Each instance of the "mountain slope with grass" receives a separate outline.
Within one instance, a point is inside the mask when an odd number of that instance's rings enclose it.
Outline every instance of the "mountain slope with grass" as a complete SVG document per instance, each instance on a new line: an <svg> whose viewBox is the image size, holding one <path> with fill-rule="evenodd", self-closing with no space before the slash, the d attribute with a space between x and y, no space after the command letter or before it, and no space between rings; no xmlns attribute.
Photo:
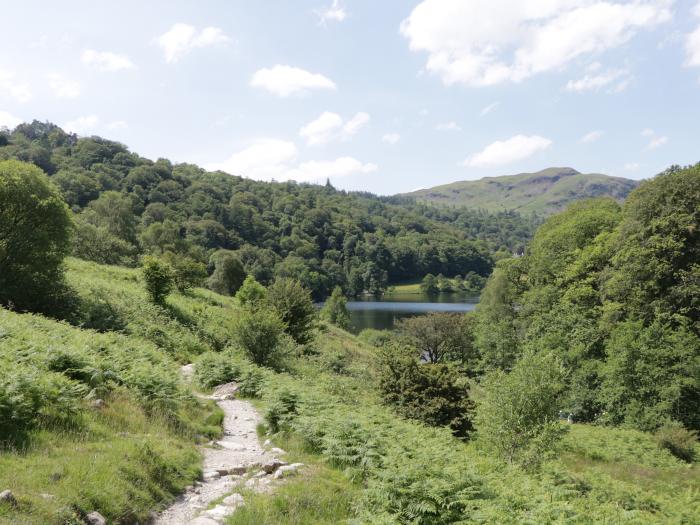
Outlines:
<svg viewBox="0 0 700 525"><path fill-rule="evenodd" d="M536 172L496 177L488 177L473 181L461 181L419 190L405 194L425 203L463 206L495 212L504 211L515 211L523 214L534 213L548 215L564 209L573 202L583 199L606 196L622 201L638 185L638 181L599 174L583 174L571 168L557 168L553 167Z"/></svg>

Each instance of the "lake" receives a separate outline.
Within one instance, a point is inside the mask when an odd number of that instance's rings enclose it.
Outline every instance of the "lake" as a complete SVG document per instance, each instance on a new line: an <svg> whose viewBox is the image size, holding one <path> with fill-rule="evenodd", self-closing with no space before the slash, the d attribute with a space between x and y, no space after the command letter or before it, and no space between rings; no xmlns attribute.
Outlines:
<svg viewBox="0 0 700 525"><path fill-rule="evenodd" d="M352 327L351 332L358 333L365 328L384 329L392 329L397 321L404 318L434 312L466 312L474 310L479 298L458 293L445 293L432 296L421 294L410 294L392 293L379 298L375 297L363 297L347 302Z"/></svg>

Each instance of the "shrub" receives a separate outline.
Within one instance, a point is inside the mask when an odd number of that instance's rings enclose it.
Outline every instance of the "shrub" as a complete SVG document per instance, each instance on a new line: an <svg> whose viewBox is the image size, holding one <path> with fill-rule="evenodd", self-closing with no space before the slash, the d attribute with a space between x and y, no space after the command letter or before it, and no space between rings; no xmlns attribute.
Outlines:
<svg viewBox="0 0 700 525"><path fill-rule="evenodd" d="M211 290L223 295L233 296L237 292L243 283L246 275L243 265L233 252L226 250L219 250L212 255L210 259L210 263L215 269L210 277L208 284Z"/></svg>
<svg viewBox="0 0 700 525"><path fill-rule="evenodd" d="M240 380L238 394L243 397L252 398L259 398L264 388L265 381L265 377L261 371L254 367L250 367L244 370Z"/></svg>
<svg viewBox="0 0 700 525"><path fill-rule="evenodd" d="M276 433L290 420L297 414L298 397L296 393L286 389L277 392L275 397L272 401L267 410L264 417L269 429L272 433Z"/></svg>
<svg viewBox="0 0 700 525"><path fill-rule="evenodd" d="M347 329L350 324L350 318L346 307L347 301L340 287L335 287L331 295L326 301L321 313L324 319L340 328Z"/></svg>
<svg viewBox="0 0 700 525"><path fill-rule="evenodd" d="M689 463L694 461L696 452L695 449L698 443L698 433L695 431L687 430L681 423L675 422L669 422L657 430L655 436L658 446L663 449L668 450L671 454L680 459Z"/></svg>
<svg viewBox="0 0 700 525"><path fill-rule="evenodd" d="M235 321L233 338L240 348L244 350L253 362L259 365L272 364L276 359L285 326L274 311L263 309L243 309Z"/></svg>
<svg viewBox="0 0 700 525"><path fill-rule="evenodd" d="M241 368L240 364L236 362L232 356L227 353L218 353L208 352L199 357L195 365L195 371L194 378L198 385L204 388L208 388L238 380L241 376Z"/></svg>
<svg viewBox="0 0 700 525"><path fill-rule="evenodd" d="M398 323L398 329L418 351L421 358L432 363L437 363L443 361L456 361L474 366L477 358L473 342L470 318L463 314L438 312L404 319Z"/></svg>
<svg viewBox="0 0 700 525"><path fill-rule="evenodd" d="M358 336L359 339L367 344L378 348L384 346L392 340L394 336L389 330L380 330L369 328L362 330Z"/></svg>
<svg viewBox="0 0 700 525"><path fill-rule="evenodd" d="M68 208L59 193L42 170L30 164L12 160L0 162L0 269L0 305L12 305L17 309L50 312L58 305L56 295L64 289L64 271L62 263L69 250L72 224Z"/></svg>
<svg viewBox="0 0 700 525"><path fill-rule="evenodd" d="M558 413L560 398L563 387L563 374L561 364L550 354L527 354L518 361L511 372L493 371L483 378L481 395L477 399L477 405L475 421L479 439L486 448L511 463L518 463L527 468L535 468L552 452L567 428L558 421Z"/></svg>
<svg viewBox="0 0 700 525"><path fill-rule="evenodd" d="M466 381L452 366L438 364L421 364L411 353L393 346L382 353L380 364L379 389L385 403L393 407L404 417L421 421L432 426L449 426L457 437L465 437L472 430L471 417L473 405L470 399Z"/></svg>
<svg viewBox="0 0 700 525"><path fill-rule="evenodd" d="M146 256L143 260L143 275L147 292L151 301L155 304L160 305L164 304L165 299L172 289L174 282L174 274L172 268L168 264L163 262L152 256Z"/></svg>
<svg viewBox="0 0 700 525"><path fill-rule="evenodd" d="M174 284L181 293L186 293L195 287L199 287L203 285L207 276L206 267L203 263L196 261L192 258L171 252L167 252L164 256L164 260L172 267Z"/></svg>
<svg viewBox="0 0 700 525"><path fill-rule="evenodd" d="M277 312L280 318L286 325L285 331L299 344L306 344L312 339L314 324L316 317L316 311L309 291L304 288L299 281L287 278L278 278L268 289L268 298L271 304Z"/></svg>
<svg viewBox="0 0 700 525"><path fill-rule="evenodd" d="M245 279L242 285L235 296L241 306L246 306L252 308L256 308L262 305L267 298L267 291L261 284L257 282L253 276L248 275Z"/></svg>

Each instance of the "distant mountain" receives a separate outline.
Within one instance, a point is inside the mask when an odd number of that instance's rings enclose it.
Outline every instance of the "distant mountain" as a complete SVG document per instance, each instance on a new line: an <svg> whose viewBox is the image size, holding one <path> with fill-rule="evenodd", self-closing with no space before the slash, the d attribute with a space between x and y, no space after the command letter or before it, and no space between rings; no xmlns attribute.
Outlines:
<svg viewBox="0 0 700 525"><path fill-rule="evenodd" d="M638 181L599 174L583 174L571 168L559 168L553 167L538 172L496 177L488 177L473 181L462 181L414 191L403 195L411 196L420 201L438 204L459 205L493 211L513 210L522 213L534 212L547 215L565 209L572 201L603 196L609 196L621 202L638 185Z"/></svg>

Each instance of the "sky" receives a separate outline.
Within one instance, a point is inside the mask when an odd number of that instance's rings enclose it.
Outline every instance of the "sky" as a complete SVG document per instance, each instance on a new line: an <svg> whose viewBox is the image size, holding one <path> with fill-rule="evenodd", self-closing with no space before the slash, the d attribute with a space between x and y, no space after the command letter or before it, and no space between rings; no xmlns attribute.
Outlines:
<svg viewBox="0 0 700 525"><path fill-rule="evenodd" d="M455 181L533 171L555 166L638 179L652 176L671 165L700 162L700 3L696 0L381 0L222 0L176 1L170 0L103 2L66 0L60 2L0 0L4 47L0 57L0 127L33 120L50 121L81 135L97 135L122 142L140 155L154 159L162 157L262 180L324 182L328 177L337 188L392 194Z"/></svg>

